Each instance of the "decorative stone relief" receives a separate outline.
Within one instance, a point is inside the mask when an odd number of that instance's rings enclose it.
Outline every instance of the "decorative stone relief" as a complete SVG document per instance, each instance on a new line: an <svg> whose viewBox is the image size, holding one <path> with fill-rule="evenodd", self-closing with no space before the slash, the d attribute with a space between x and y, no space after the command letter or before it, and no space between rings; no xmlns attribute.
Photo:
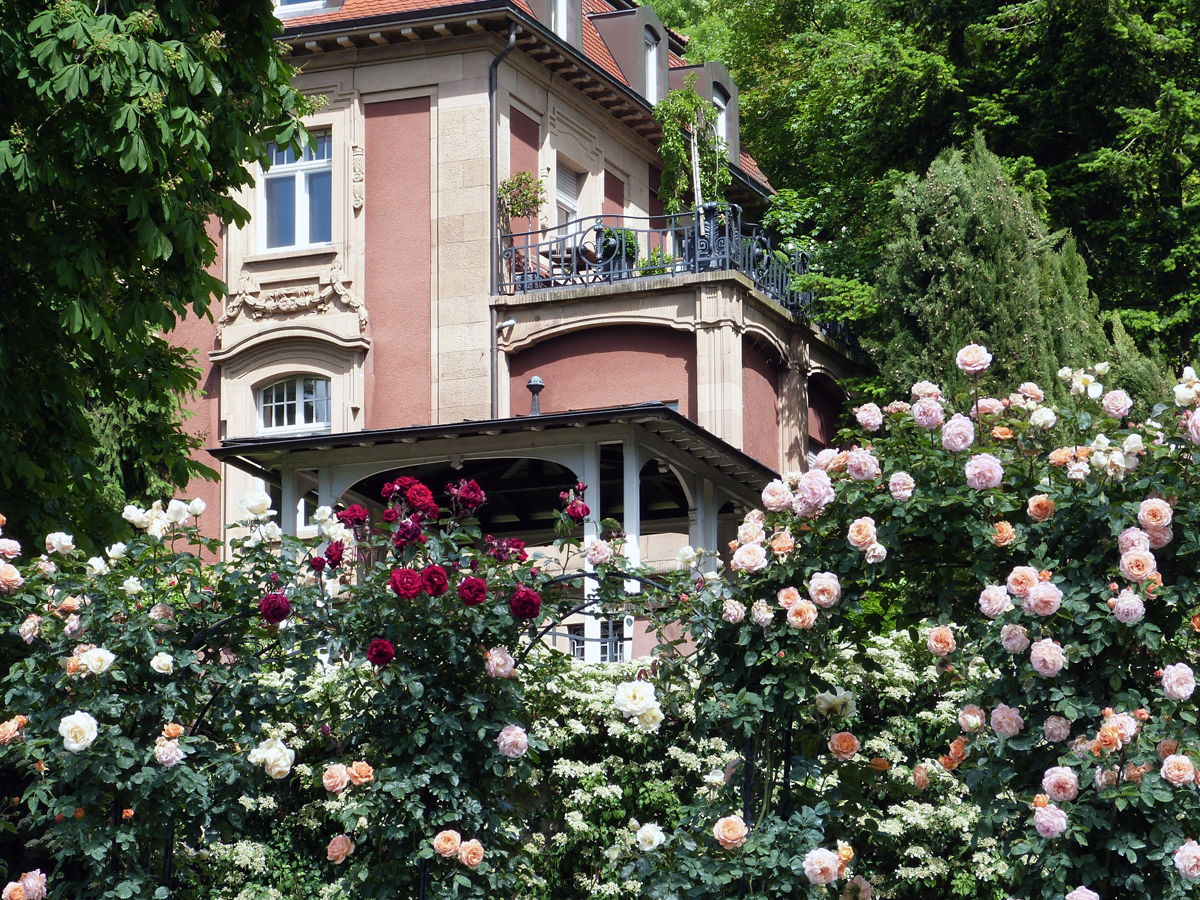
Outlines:
<svg viewBox="0 0 1200 900"><path fill-rule="evenodd" d="M351 172L352 206L355 211L361 210L365 204L365 161L364 148L360 145L354 144L351 149Z"/></svg>
<svg viewBox="0 0 1200 900"><path fill-rule="evenodd" d="M357 313L361 333L365 332L368 321L368 314L362 302L343 282L342 266L340 260L335 259L330 268L328 283L325 287L314 285L275 288L264 292L257 290L249 271L243 270L239 280L237 293L226 301L225 309L217 324L218 336L222 333L225 326L238 318L244 308L248 308L250 317L255 320L311 310L322 313L327 310L334 296L348 309Z"/></svg>

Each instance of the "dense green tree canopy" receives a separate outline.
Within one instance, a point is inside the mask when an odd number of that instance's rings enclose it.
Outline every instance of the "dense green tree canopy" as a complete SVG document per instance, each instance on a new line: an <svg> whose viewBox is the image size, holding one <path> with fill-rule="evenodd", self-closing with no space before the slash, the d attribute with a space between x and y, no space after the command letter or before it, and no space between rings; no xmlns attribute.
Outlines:
<svg viewBox="0 0 1200 900"><path fill-rule="evenodd" d="M273 37L278 28L271 0L177 0L157 4L119 0L102 3L13 1L0 6L0 204L6 213L0 226L0 268L8 294L0 309L0 509L32 533L66 522L105 540L112 528L113 494L143 491L162 477L180 484L197 471L178 420L179 396L197 383L193 362L163 338L182 315L206 313L211 298L225 287L205 271L217 251L205 227L212 220L245 222L248 214L229 198L250 176L245 163L264 158L265 139L293 140L302 103L290 85L291 71ZM137 440L132 458L120 448L130 438Z"/></svg>

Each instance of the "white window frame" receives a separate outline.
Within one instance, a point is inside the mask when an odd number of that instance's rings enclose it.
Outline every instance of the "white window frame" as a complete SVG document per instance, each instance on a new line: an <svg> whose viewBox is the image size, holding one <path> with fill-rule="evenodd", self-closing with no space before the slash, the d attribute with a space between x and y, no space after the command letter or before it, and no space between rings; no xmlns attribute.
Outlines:
<svg viewBox="0 0 1200 900"><path fill-rule="evenodd" d="M623 620L611 619L600 619L600 662L605 663L625 662L625 641Z"/></svg>
<svg viewBox="0 0 1200 900"><path fill-rule="evenodd" d="M298 162L273 164L267 171L260 168L256 203L258 214L257 240L259 252L268 253L308 247L332 246L335 199L333 185L333 141L331 129L312 129L314 136L326 143L318 146L325 149L326 155L319 159L303 159ZM294 179L295 214L294 231L295 243L268 246L267 182L290 178ZM330 172L330 241L309 241L310 236L308 174L323 171ZM303 154L307 157L314 151L305 143Z"/></svg>
<svg viewBox="0 0 1200 900"><path fill-rule="evenodd" d="M277 17L284 18L299 14L305 14L323 10L327 8L327 0L296 0L296 2L286 2L286 0L275 0L275 5Z"/></svg>
<svg viewBox="0 0 1200 900"><path fill-rule="evenodd" d="M579 218L579 203L582 192L585 173L576 172L559 160L555 183L557 220L555 226L562 228ZM576 183L576 193L573 197L564 193L560 188L563 177L567 174L573 175ZM566 215L565 221L563 217L564 211Z"/></svg>
<svg viewBox="0 0 1200 900"><path fill-rule="evenodd" d="M725 94L724 88L718 85L714 85L713 94L713 103L717 110L716 134L725 144L727 148L729 144L727 108L731 98Z"/></svg>
<svg viewBox="0 0 1200 900"><path fill-rule="evenodd" d="M550 6L551 29L554 33L565 41L570 41L569 33L570 29L569 0L549 0Z"/></svg>
<svg viewBox="0 0 1200 900"><path fill-rule="evenodd" d="M661 39L652 27L646 26L644 30L645 83L645 98L650 105L654 105L661 99L658 94L659 90L659 50Z"/></svg>
<svg viewBox="0 0 1200 900"><path fill-rule="evenodd" d="M332 382L328 377L312 374L295 374L271 381L255 390L256 434L260 436L287 436L331 433L333 414ZM294 403L296 407L296 425L265 426L263 420L265 392L289 383L294 383L296 387ZM326 418L325 422L304 423L302 411L305 400L310 399L302 394L302 382L310 380L324 384L325 398L320 398L316 390L312 399L316 404L324 399ZM284 405L290 405L285 398Z"/></svg>

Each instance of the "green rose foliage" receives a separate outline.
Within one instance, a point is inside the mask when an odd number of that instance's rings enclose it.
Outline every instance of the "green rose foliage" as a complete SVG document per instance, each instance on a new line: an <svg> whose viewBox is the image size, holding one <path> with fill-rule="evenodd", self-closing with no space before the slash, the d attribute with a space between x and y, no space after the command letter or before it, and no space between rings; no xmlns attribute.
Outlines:
<svg viewBox="0 0 1200 900"><path fill-rule="evenodd" d="M1200 808L1191 765L1199 749L1192 690L1197 539L1195 452L1200 424L1187 410L1156 406L1153 420L1130 421L1128 396L1102 388L1108 367L1058 373L1068 382L1070 402L1060 408L1043 405L1039 387L992 383L985 366L971 376L971 392L945 399L931 383L914 385L914 402L856 410L867 434L846 432L842 439L869 446L822 453L814 469L764 490L765 515L751 512L742 528L730 575L663 613L689 621L704 681L697 697L711 730L742 736L752 778L738 770L729 784L698 803L657 859L637 864L652 896L785 896L802 877L799 857L843 839L865 857L888 842L878 829L878 809L898 795L919 790L908 773L924 754L871 767L871 738L861 733L862 751L842 763L834 757L839 720L819 714L814 695L837 687L839 667L826 662L838 643L861 649L872 632L898 627L926 646L935 684L968 704L926 749L930 781L956 780L979 810L971 846L1002 850L1006 893L1050 900L1085 885L1103 897L1183 897L1200 869L1189 841L1200 835ZM808 584L817 571L837 576L841 597L808 628L788 628L775 599L788 586L821 598ZM710 832L717 817L737 812L752 826L742 848L721 849ZM1194 378L1189 371L1175 397L1181 406L1195 405ZM775 553L773 537L786 529L796 549ZM756 602L775 607L769 625L750 614Z"/></svg>

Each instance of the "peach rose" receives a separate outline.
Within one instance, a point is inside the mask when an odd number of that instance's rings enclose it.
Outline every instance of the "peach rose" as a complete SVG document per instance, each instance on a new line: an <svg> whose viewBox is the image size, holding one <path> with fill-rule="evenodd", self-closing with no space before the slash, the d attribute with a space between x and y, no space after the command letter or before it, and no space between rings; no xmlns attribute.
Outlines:
<svg viewBox="0 0 1200 900"><path fill-rule="evenodd" d="M992 356L985 346L971 343L959 350L956 355L956 366L965 373L974 376L980 374L988 368L992 361Z"/></svg>
<svg viewBox="0 0 1200 900"><path fill-rule="evenodd" d="M1045 397L1044 391L1034 382L1024 382L1018 388L1019 393L1025 398L1037 402L1041 402Z"/></svg>
<svg viewBox="0 0 1200 900"><path fill-rule="evenodd" d="M1073 801L1079 795L1079 783L1077 775L1073 769L1057 765L1046 770L1042 780L1042 787L1049 798L1058 803Z"/></svg>
<svg viewBox="0 0 1200 900"><path fill-rule="evenodd" d="M890 767L889 761L881 757L875 757L870 760L869 766L876 771L882 773L887 771Z"/></svg>
<svg viewBox="0 0 1200 900"><path fill-rule="evenodd" d="M983 615L990 619L995 619L1013 608L1005 588L995 585L988 585L981 593L979 599L979 607Z"/></svg>
<svg viewBox="0 0 1200 900"><path fill-rule="evenodd" d="M914 384L911 389L911 394L914 399L923 399L930 398L936 400L941 400L941 392L940 388L937 384L923 380Z"/></svg>
<svg viewBox="0 0 1200 900"><path fill-rule="evenodd" d="M484 857L484 849L479 841L474 839L460 843L458 851L458 858L461 863L471 869L477 868L481 863Z"/></svg>
<svg viewBox="0 0 1200 900"><path fill-rule="evenodd" d="M928 636L927 645L930 652L937 656L944 657L954 652L956 648L956 644L953 632L949 627L944 625L935 627Z"/></svg>
<svg viewBox="0 0 1200 900"><path fill-rule="evenodd" d="M1001 415L1006 408L1005 402L995 398L985 397L980 399L970 408L970 414L971 418L976 419L982 416L994 416Z"/></svg>
<svg viewBox="0 0 1200 900"><path fill-rule="evenodd" d="M779 512L790 508L793 499L791 491L783 481L777 479L772 481L763 489L762 496L763 505L767 510Z"/></svg>
<svg viewBox="0 0 1200 900"><path fill-rule="evenodd" d="M170 723L163 728L162 736L170 740L175 740L183 736L185 730L182 725L175 723Z"/></svg>
<svg viewBox="0 0 1200 900"><path fill-rule="evenodd" d="M1024 611L1030 614L1042 616L1051 616L1060 609L1063 595L1061 590L1051 582L1042 581L1032 588L1022 602L1022 607Z"/></svg>
<svg viewBox="0 0 1200 900"><path fill-rule="evenodd" d="M863 517L853 521L848 530L848 541L857 550L864 551L876 542L877 534L874 520L869 517Z"/></svg>
<svg viewBox="0 0 1200 900"><path fill-rule="evenodd" d="M770 540L769 545L772 552L778 556L783 556L789 553L795 546L795 541L788 529L784 529L775 533Z"/></svg>
<svg viewBox="0 0 1200 900"><path fill-rule="evenodd" d="M1073 448L1066 447L1053 450L1049 455L1049 461L1051 465L1058 466L1064 466L1071 462L1074 456L1074 452Z"/></svg>
<svg viewBox="0 0 1200 900"><path fill-rule="evenodd" d="M1132 550L1140 550L1145 551L1150 550L1149 535L1140 528L1130 527L1123 530L1118 538L1118 549L1123 554Z"/></svg>
<svg viewBox="0 0 1200 900"><path fill-rule="evenodd" d="M355 761L348 769L348 778L354 785L359 786L370 783L373 779L373 768L364 761Z"/></svg>
<svg viewBox="0 0 1200 900"><path fill-rule="evenodd" d="M27 900L27 896L22 884L18 882L10 882L5 886L0 894L0 900Z"/></svg>
<svg viewBox="0 0 1200 900"><path fill-rule="evenodd" d="M1152 765L1148 763L1137 765L1131 763L1126 766L1122 774L1123 779L1128 782L1140 784L1145 774L1152 770Z"/></svg>
<svg viewBox="0 0 1200 900"><path fill-rule="evenodd" d="M1010 440L1015 436L1015 432L1010 428L1006 426L996 426L992 428L991 433L992 437L998 440Z"/></svg>
<svg viewBox="0 0 1200 900"><path fill-rule="evenodd" d="M811 577L808 584L808 590L809 598L819 607L827 609L832 607L839 601L841 594L840 582L835 574L827 572L818 572Z"/></svg>
<svg viewBox="0 0 1200 900"><path fill-rule="evenodd" d="M332 839L329 844L327 850L327 859L336 864L341 864L354 852L355 846L351 839L346 834L339 834Z"/></svg>
<svg viewBox="0 0 1200 900"><path fill-rule="evenodd" d="M987 719L986 714L983 709L974 704L967 704L959 713L957 719L960 726L965 732L973 732L982 729L986 723Z"/></svg>
<svg viewBox="0 0 1200 900"><path fill-rule="evenodd" d="M788 625L793 628L805 630L812 628L817 619L818 614L817 607L807 600L801 598L788 608L787 617Z"/></svg>
<svg viewBox="0 0 1200 900"><path fill-rule="evenodd" d="M1139 550L1131 550L1122 554L1119 564L1121 574L1127 579L1136 583L1140 583L1148 579L1157 572L1156 560L1150 552Z"/></svg>
<svg viewBox="0 0 1200 900"><path fill-rule="evenodd" d="M1055 509L1055 502L1049 498L1047 494L1038 494L1030 497L1027 506L1027 513L1033 520L1040 523L1048 520L1054 515Z"/></svg>
<svg viewBox="0 0 1200 900"><path fill-rule="evenodd" d="M509 678L513 676L515 671L515 661L504 646L498 646L488 651L485 655L485 670L487 675L492 678Z"/></svg>
<svg viewBox="0 0 1200 900"><path fill-rule="evenodd" d="M1013 569L1006 581L1008 591L1014 596L1019 598L1024 599L1040 580L1038 571L1030 566L1018 566Z"/></svg>
<svg viewBox="0 0 1200 900"><path fill-rule="evenodd" d="M808 852L804 858L803 865L806 876L811 884L818 885L830 884L837 879L842 868L842 862L837 853L827 849L818 847Z"/></svg>
<svg viewBox="0 0 1200 900"><path fill-rule="evenodd" d="M1049 742L1060 742L1068 739L1072 725L1071 721L1063 717L1057 716L1049 716L1044 723L1043 727L1044 735Z"/></svg>
<svg viewBox="0 0 1200 900"><path fill-rule="evenodd" d="M1170 504L1160 498L1148 498L1139 504L1138 517L1139 524L1148 531L1165 528L1171 525L1173 514Z"/></svg>
<svg viewBox="0 0 1200 900"><path fill-rule="evenodd" d="M14 566L7 562L0 562L0 593L13 593L20 589L24 583L23 579L18 569Z"/></svg>
<svg viewBox="0 0 1200 900"><path fill-rule="evenodd" d="M765 548L760 544L754 542L740 546L733 555L730 564L731 569L737 571L758 572L767 566L769 562Z"/></svg>
<svg viewBox="0 0 1200 900"><path fill-rule="evenodd" d="M1055 677L1067 663L1065 654L1057 642L1047 638L1032 644L1030 655L1031 664L1035 671L1043 677Z"/></svg>
<svg viewBox="0 0 1200 900"><path fill-rule="evenodd" d="M322 777L322 783L326 790L332 793L338 794L345 790L349 783L349 779L347 767L342 763L328 765Z"/></svg>
<svg viewBox="0 0 1200 900"><path fill-rule="evenodd" d="M1191 783L1195 780L1196 774L1195 766L1187 755L1171 755L1164 760L1160 772L1161 777L1169 783L1176 787L1182 787Z"/></svg>
<svg viewBox="0 0 1200 900"><path fill-rule="evenodd" d="M1122 743L1122 738L1120 729L1111 725L1103 725L1100 729L1097 736L1093 752L1098 756L1102 752L1114 752L1121 749Z"/></svg>
<svg viewBox="0 0 1200 900"><path fill-rule="evenodd" d="M20 729L15 720L10 719L0 724L0 746L6 746L12 743L19 735Z"/></svg>
<svg viewBox="0 0 1200 900"><path fill-rule="evenodd" d="M1016 536L1014 527L1009 523L1005 521L1000 521L995 524L992 539L994 545L1001 548L1009 546L1014 541Z"/></svg>
<svg viewBox="0 0 1200 900"><path fill-rule="evenodd" d="M917 765L913 771L913 781L918 790L923 791L927 789L930 785L930 780L926 768L922 765Z"/></svg>
<svg viewBox="0 0 1200 900"><path fill-rule="evenodd" d="M1015 654L1024 652L1030 644L1027 632L1024 626L1017 624L1004 625L1001 631L1001 645L1009 652Z"/></svg>
<svg viewBox="0 0 1200 900"><path fill-rule="evenodd" d="M991 728L997 733L1007 738L1015 737L1024 727L1024 721L1019 711L1004 704L999 704L992 712L990 719Z"/></svg>
<svg viewBox="0 0 1200 900"><path fill-rule="evenodd" d="M1125 712L1112 714L1111 710L1106 710L1107 716L1103 724L1114 727L1119 731L1122 745L1127 745L1133 741L1137 734L1140 727L1134 717Z"/></svg>
<svg viewBox="0 0 1200 900"><path fill-rule="evenodd" d="M1149 545L1151 549L1160 549L1169 545L1173 539L1173 529L1169 527L1163 528L1155 528L1147 531Z"/></svg>
<svg viewBox="0 0 1200 900"><path fill-rule="evenodd" d="M744 620L746 611L745 605L739 601L732 599L727 599L723 601L722 610L722 618L731 624L739 624Z"/></svg>
<svg viewBox="0 0 1200 900"><path fill-rule="evenodd" d="M828 747L833 756L840 762L849 761L859 750L861 745L858 739L850 732L839 732L832 735L828 743Z"/></svg>
<svg viewBox="0 0 1200 900"><path fill-rule="evenodd" d="M778 592L777 597L779 606L785 609L789 609L793 605L802 598L799 592L795 587L785 587Z"/></svg>
<svg viewBox="0 0 1200 900"><path fill-rule="evenodd" d="M748 833L747 825L739 815L732 815L718 820L713 827L713 834L715 839L724 849L731 850L740 847L745 843Z"/></svg>
<svg viewBox="0 0 1200 900"><path fill-rule="evenodd" d="M1156 750L1160 758L1164 759L1176 753L1178 749L1179 745L1178 741L1173 738L1165 738L1158 743Z"/></svg>
<svg viewBox="0 0 1200 900"><path fill-rule="evenodd" d="M1178 663L1164 667L1161 679L1164 692L1167 699L1178 701L1188 700L1195 690L1196 684L1193 672L1185 663Z"/></svg>
<svg viewBox="0 0 1200 900"><path fill-rule="evenodd" d="M433 840L434 851L444 858L451 858L457 856L461 842L461 836L457 831L451 830L443 830L437 834Z"/></svg>
<svg viewBox="0 0 1200 900"><path fill-rule="evenodd" d="M525 731L521 726L509 724L502 729L497 739L498 747L500 754L508 758L519 758L527 752L528 746L528 739Z"/></svg>

